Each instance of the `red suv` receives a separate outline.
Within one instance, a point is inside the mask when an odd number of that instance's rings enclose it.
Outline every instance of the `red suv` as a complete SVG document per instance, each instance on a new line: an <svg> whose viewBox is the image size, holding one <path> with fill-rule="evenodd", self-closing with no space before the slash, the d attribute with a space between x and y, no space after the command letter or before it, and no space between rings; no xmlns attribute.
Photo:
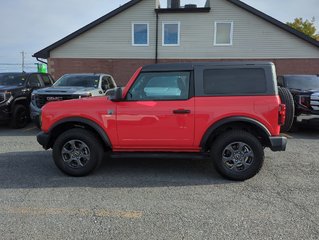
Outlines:
<svg viewBox="0 0 319 240"><path fill-rule="evenodd" d="M74 176L82 176L88 174L98 167L104 156L120 155L162 157L181 155L185 157L209 157L221 174L226 177L235 180L244 180L252 177L259 171L262 166L264 158L264 148L268 147L275 151L285 151L287 139L280 135L280 126L285 120L285 105L281 104L278 94L275 70L273 63L261 62L224 62L222 63L186 63L149 65L138 69L124 89L116 88L107 96L47 103L43 108L41 116L42 124L42 130L37 137L38 142L46 149L53 148L53 158L57 167L67 174Z"/></svg>

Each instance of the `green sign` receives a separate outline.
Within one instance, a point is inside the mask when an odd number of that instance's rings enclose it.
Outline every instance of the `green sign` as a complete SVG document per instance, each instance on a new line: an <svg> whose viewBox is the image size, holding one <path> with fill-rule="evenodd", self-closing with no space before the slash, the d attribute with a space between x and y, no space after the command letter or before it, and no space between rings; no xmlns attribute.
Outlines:
<svg viewBox="0 0 319 240"><path fill-rule="evenodd" d="M48 72L47 69L47 64L45 64L37 63L37 71L40 73L47 73Z"/></svg>

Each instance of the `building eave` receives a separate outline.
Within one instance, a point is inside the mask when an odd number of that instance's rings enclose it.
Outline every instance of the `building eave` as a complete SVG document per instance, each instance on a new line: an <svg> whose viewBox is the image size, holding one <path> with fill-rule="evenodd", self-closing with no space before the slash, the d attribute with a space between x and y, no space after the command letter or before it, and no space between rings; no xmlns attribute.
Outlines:
<svg viewBox="0 0 319 240"><path fill-rule="evenodd" d="M155 12L160 13L206 13L210 12L211 8L209 7L204 7L202 8L163 8L155 9Z"/></svg>

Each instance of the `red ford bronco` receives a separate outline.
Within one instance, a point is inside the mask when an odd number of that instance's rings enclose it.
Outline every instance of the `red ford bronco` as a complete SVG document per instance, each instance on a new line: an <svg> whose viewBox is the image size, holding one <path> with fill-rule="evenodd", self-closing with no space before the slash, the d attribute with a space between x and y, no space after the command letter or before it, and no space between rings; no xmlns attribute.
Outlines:
<svg viewBox="0 0 319 240"><path fill-rule="evenodd" d="M287 139L280 135L280 126L285 122L285 105L281 103L278 95L275 68L272 63L264 62L224 62L222 63L187 63L150 65L139 68L132 77L125 88L114 88L107 96L47 103L43 108L41 115L42 132L37 135L38 142L46 149L52 148L54 162L64 173L74 176L85 176L97 168L105 156L120 155L127 156L172 157L176 156L191 157L209 157L221 174L229 179L238 180L244 180L252 177L261 169L264 159L264 148L268 147L274 151L285 151Z"/></svg>

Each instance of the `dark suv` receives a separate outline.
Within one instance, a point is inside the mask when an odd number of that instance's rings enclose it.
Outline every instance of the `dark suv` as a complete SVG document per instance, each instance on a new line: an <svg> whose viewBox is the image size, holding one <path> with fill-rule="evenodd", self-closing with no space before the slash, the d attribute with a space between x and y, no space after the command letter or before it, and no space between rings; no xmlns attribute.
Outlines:
<svg viewBox="0 0 319 240"><path fill-rule="evenodd" d="M53 83L53 79L49 74L39 73L32 73L16 72L12 73L0 73L0 121L10 121L10 125L14 128L24 128L30 119L29 115L30 113L29 106L31 98L31 92L35 89L51 86Z"/></svg>
<svg viewBox="0 0 319 240"><path fill-rule="evenodd" d="M306 123L315 126L319 127L319 75L284 75L279 77L278 78L278 85L285 88L289 90L293 97L294 104L295 108L295 112L294 123Z"/></svg>
<svg viewBox="0 0 319 240"><path fill-rule="evenodd" d="M261 169L264 159L264 148L268 147L274 151L283 151L286 147L287 139L280 135L280 126L285 122L285 105L281 104L278 93L275 69L273 63L261 62L225 62L216 63L157 64L139 68L132 77L124 89L116 87L109 96L46 103L42 110L41 118L42 130L37 137L39 143L46 149L53 148L53 158L58 168L71 176L82 176L88 174L98 167L104 156L161 157L209 157L220 173L228 178L236 180L243 180L253 176Z"/></svg>

